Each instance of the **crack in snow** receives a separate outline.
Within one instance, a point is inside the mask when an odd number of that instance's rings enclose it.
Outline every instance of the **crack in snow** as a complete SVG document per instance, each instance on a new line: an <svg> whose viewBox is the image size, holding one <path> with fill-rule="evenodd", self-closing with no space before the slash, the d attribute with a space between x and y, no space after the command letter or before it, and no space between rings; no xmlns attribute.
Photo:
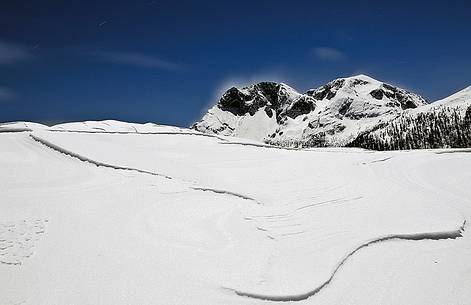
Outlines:
<svg viewBox="0 0 471 305"><path fill-rule="evenodd" d="M207 191L219 194L229 195L233 196L246 200L254 201L256 203L260 205L262 205L262 203L253 198L250 197L239 193L232 192L230 191L217 189L200 187L190 187L194 190L201 191Z"/></svg>
<svg viewBox="0 0 471 305"><path fill-rule="evenodd" d="M350 257L360 250L371 245L392 240L435 240L454 239L462 237L462 233L465 231L466 219L458 229L450 231L408 234L394 234L381 237L365 242L347 254L336 266L328 279L323 283L314 289L304 293L288 295L273 295L258 293L253 293L225 287L223 288L229 290L240 296L256 299L271 301L288 302L305 300L313 296L329 285L337 273Z"/></svg>
<svg viewBox="0 0 471 305"><path fill-rule="evenodd" d="M4 127L0 127L0 133L9 133L26 132L31 132L32 130L33 129L25 128L16 128Z"/></svg>
<svg viewBox="0 0 471 305"><path fill-rule="evenodd" d="M113 169L120 170L134 171L142 174L146 174L156 176L163 177L167 179L174 179L176 178L167 175L141 169L129 167L125 167L102 162L94 160L71 151L50 142L37 136L30 134L30 137L37 142L53 150L58 152L80 160L81 161L90 163L95 165L109 168ZM252 201L258 204L262 204L262 203L251 197L241 194L225 190L221 190L217 189L200 187L189 187L196 191L208 191L216 193L221 194L232 196L246 200Z"/></svg>
<svg viewBox="0 0 471 305"><path fill-rule="evenodd" d="M81 161L90 163L99 166L120 170L134 171L137 172L150 175L163 177L167 179L174 179L167 175L139 169L130 167L125 167L117 165L114 165L94 160L76 153L61 147L41 138L34 135L30 133L30 137L37 142L49 148L61 153L80 160Z"/></svg>
<svg viewBox="0 0 471 305"><path fill-rule="evenodd" d="M387 161L393 158L391 155L390 157L382 158L384 159L379 159L368 162L364 162L361 164L369 164L383 162Z"/></svg>

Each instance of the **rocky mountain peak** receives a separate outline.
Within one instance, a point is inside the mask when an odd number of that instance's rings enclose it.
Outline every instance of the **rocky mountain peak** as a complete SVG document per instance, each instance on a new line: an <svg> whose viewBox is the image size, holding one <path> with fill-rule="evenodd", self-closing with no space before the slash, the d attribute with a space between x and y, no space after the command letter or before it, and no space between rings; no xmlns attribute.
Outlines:
<svg viewBox="0 0 471 305"><path fill-rule="evenodd" d="M223 111L227 111L237 116L242 116L248 114L252 116L262 108L269 117L275 116L278 122L287 116L293 118L299 115L308 113L315 109L315 101L310 97L299 93L289 86L283 83L267 82L262 82L239 89L234 86L225 92L216 106Z"/></svg>
<svg viewBox="0 0 471 305"><path fill-rule="evenodd" d="M374 79L364 74L355 76L335 79L315 89L311 89L303 94L283 83L269 82L262 82L240 88L233 87L227 90L216 105L210 109L200 122L195 123L192 127L203 132L243 137L278 145L303 145L310 146L343 145L362 132L371 128L380 122L397 116L406 109L413 108L427 104L426 100L418 95L386 83Z"/></svg>
<svg viewBox="0 0 471 305"><path fill-rule="evenodd" d="M316 89L307 90L306 94L317 100L333 100L339 92L339 98L348 95L354 98L357 97L366 100L371 100L382 101L386 106L395 107L400 107L403 109L415 108L428 103L425 99L418 95L397 87L377 80L365 75L362 74L345 78L338 78Z"/></svg>

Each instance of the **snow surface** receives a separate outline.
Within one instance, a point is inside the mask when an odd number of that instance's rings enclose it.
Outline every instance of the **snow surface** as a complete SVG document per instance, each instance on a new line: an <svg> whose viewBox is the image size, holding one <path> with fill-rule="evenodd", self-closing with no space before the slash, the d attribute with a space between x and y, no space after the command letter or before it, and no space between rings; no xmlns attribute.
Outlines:
<svg viewBox="0 0 471 305"><path fill-rule="evenodd" d="M0 123L0 132L16 132L31 131L34 129L48 129L49 127L45 125L37 123L27 122L10 122L8 123Z"/></svg>
<svg viewBox="0 0 471 305"><path fill-rule="evenodd" d="M471 86L468 87L453 94L443 99L437 101L431 104L427 105L426 109L434 109L438 107L458 107L462 109L464 112L471 104Z"/></svg>
<svg viewBox="0 0 471 305"><path fill-rule="evenodd" d="M271 147L257 142L227 137L208 137L191 130L161 126L108 121L63 124L49 128L28 125L29 132L0 132L0 304L262 304L292 302L302 304L471 304L471 240L466 223L471 217L471 170L471 155L468 150L435 150L380 152L341 148L295 150Z"/></svg>

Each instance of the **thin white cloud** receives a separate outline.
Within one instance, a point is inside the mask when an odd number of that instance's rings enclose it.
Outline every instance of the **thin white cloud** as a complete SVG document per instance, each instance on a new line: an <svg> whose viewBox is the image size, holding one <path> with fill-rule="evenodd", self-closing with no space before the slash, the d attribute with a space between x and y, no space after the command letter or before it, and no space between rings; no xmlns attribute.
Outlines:
<svg viewBox="0 0 471 305"><path fill-rule="evenodd" d="M14 100L16 98L16 94L12 91L9 89L5 87L0 87L0 102L6 102Z"/></svg>
<svg viewBox="0 0 471 305"><path fill-rule="evenodd" d="M126 52L106 51L92 52L91 55L101 61L111 63L139 67L155 69L167 70L171 70L175 71L183 69L183 66L177 63L176 63L161 59L157 57L145 54L134 52Z"/></svg>
<svg viewBox="0 0 471 305"><path fill-rule="evenodd" d="M32 56L27 50L25 47L15 44L9 43L2 41L0 41L0 65L4 65L13 64L32 58Z"/></svg>
<svg viewBox="0 0 471 305"><path fill-rule="evenodd" d="M317 47L313 49L313 52L317 59L324 61L339 61L345 59L346 57L344 53L337 49L329 47Z"/></svg>

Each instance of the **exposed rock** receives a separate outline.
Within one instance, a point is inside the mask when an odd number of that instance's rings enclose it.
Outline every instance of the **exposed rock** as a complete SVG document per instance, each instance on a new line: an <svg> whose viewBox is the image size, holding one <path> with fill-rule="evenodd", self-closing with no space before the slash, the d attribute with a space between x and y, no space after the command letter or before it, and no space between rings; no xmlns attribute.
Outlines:
<svg viewBox="0 0 471 305"><path fill-rule="evenodd" d="M381 89L374 89L376 90L372 90L370 93L371 96L378 100L382 100L384 95L384 91Z"/></svg>
<svg viewBox="0 0 471 305"><path fill-rule="evenodd" d="M302 96L297 100L292 103L292 104L285 112L286 115L291 118L295 118L300 115L309 113L315 109L315 105L313 101L308 97L306 96Z"/></svg>
<svg viewBox="0 0 471 305"><path fill-rule="evenodd" d="M312 89L307 91L306 94L312 97L317 100L321 100L326 99L330 100L335 97L336 94L339 89L344 85L345 81L345 79L337 79L321 87L316 89Z"/></svg>
<svg viewBox="0 0 471 305"><path fill-rule="evenodd" d="M426 100L418 95L396 87L381 82L364 75L359 75L353 77L336 79L316 89L310 89L304 94L299 93L292 88L282 83L264 82L241 88L230 88L222 97L218 104L207 112L201 121L192 126L196 129L204 132L248 138L278 145L310 146L343 146L350 142L361 133L371 129L383 121L391 120L401 114L404 110L427 104Z"/></svg>

